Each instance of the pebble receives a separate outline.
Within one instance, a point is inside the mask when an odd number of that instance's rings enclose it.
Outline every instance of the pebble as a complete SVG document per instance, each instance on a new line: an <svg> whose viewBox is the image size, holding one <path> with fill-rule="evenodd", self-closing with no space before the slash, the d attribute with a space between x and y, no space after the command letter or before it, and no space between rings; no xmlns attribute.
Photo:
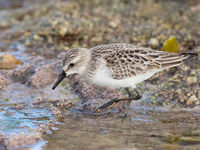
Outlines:
<svg viewBox="0 0 200 150"><path fill-rule="evenodd" d="M189 76L187 79L187 84L190 85L197 83L197 77L195 76Z"/></svg>
<svg viewBox="0 0 200 150"><path fill-rule="evenodd" d="M194 95L193 95L187 100L186 104L189 105L193 104L194 102L198 100L196 96Z"/></svg>
<svg viewBox="0 0 200 150"><path fill-rule="evenodd" d="M68 30L67 26L63 25L61 25L58 27L58 31L59 35L63 37L67 34Z"/></svg>
<svg viewBox="0 0 200 150"><path fill-rule="evenodd" d="M14 56L8 53L0 53L0 69L10 69L15 68L18 64L22 64L22 62L14 57Z"/></svg>
<svg viewBox="0 0 200 150"><path fill-rule="evenodd" d="M34 40L39 41L40 40L41 42L42 38L37 34L34 34L33 37Z"/></svg>
<svg viewBox="0 0 200 150"><path fill-rule="evenodd" d="M158 39L154 38L151 38L149 41L149 46L151 46L151 48L158 48L159 47L159 43Z"/></svg>
<svg viewBox="0 0 200 150"><path fill-rule="evenodd" d="M119 20L115 19L116 20L112 20L109 22L109 26L112 28L116 28L119 24Z"/></svg>
<svg viewBox="0 0 200 150"><path fill-rule="evenodd" d="M199 106L200 104L200 100L196 101L195 102L195 106Z"/></svg>
<svg viewBox="0 0 200 150"><path fill-rule="evenodd" d="M11 25L6 21L1 21L0 24L0 28L3 28L4 29L9 27Z"/></svg>

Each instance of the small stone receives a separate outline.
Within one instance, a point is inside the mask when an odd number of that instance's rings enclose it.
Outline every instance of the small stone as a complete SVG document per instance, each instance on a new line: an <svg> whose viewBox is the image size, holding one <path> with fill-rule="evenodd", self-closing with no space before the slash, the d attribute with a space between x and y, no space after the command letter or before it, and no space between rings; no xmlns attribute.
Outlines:
<svg viewBox="0 0 200 150"><path fill-rule="evenodd" d="M58 28L58 32L61 37L63 37L67 34L68 30L66 26L64 25L60 25Z"/></svg>
<svg viewBox="0 0 200 150"><path fill-rule="evenodd" d="M8 22L4 21L1 21L0 26L0 28L3 28L4 29L9 27L10 26Z"/></svg>
<svg viewBox="0 0 200 150"><path fill-rule="evenodd" d="M197 77L195 76L189 76L187 79L187 84L190 85L197 83Z"/></svg>
<svg viewBox="0 0 200 150"><path fill-rule="evenodd" d="M178 100L182 103L184 103L185 100L182 98Z"/></svg>
<svg viewBox="0 0 200 150"><path fill-rule="evenodd" d="M8 53L0 53L0 69L10 69L15 68L19 63L21 66L22 62L21 61L17 59L12 55Z"/></svg>
<svg viewBox="0 0 200 150"><path fill-rule="evenodd" d="M183 92L180 88L179 90L178 88L177 93L178 94L180 99L179 98L179 102L184 103L185 101L185 99L183 97Z"/></svg>
<svg viewBox="0 0 200 150"><path fill-rule="evenodd" d="M119 24L119 20L115 19L116 20L111 20L109 23L109 27L114 28L116 28Z"/></svg>
<svg viewBox="0 0 200 150"><path fill-rule="evenodd" d="M185 72L189 71L191 68L188 66L184 64L182 64L181 67L181 69Z"/></svg>
<svg viewBox="0 0 200 150"><path fill-rule="evenodd" d="M158 39L154 38L151 38L149 41L149 45L153 48L158 48L159 47L159 43Z"/></svg>
<svg viewBox="0 0 200 150"><path fill-rule="evenodd" d="M200 105L200 100L199 100L195 102L195 106L196 106Z"/></svg>
<svg viewBox="0 0 200 150"><path fill-rule="evenodd" d="M33 37L33 39L37 41L41 40L41 38L38 34L34 34Z"/></svg>
<svg viewBox="0 0 200 150"><path fill-rule="evenodd" d="M194 95L193 95L187 100L186 104L189 105L193 104L194 102L198 100L196 96Z"/></svg>

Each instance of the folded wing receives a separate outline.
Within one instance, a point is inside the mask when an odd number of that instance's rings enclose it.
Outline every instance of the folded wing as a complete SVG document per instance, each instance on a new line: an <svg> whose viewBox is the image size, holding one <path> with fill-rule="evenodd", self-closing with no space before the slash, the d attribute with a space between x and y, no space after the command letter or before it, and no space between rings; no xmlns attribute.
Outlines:
<svg viewBox="0 0 200 150"><path fill-rule="evenodd" d="M107 64L111 71L114 79L122 79L135 76L139 74L143 74L149 72L157 72L162 70L168 68L174 67L179 65L182 64L183 60L189 57L189 54L185 54L171 53L160 51L153 50L149 48L135 47L131 48L130 46L129 49L123 47L120 49L118 49L109 53L104 55L104 59L106 60Z"/></svg>

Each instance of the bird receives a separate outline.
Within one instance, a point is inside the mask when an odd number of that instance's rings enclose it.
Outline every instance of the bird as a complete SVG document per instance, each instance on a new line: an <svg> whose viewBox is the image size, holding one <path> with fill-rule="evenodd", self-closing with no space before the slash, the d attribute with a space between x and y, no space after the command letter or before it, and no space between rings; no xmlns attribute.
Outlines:
<svg viewBox="0 0 200 150"><path fill-rule="evenodd" d="M142 82L148 79L155 74L165 69L177 66L182 64L184 60L191 56L197 56L197 53L175 53L157 50L149 48L123 43L116 43L112 44L100 45L90 48L73 48L66 52L63 58L62 62L63 70L51 89L55 89L62 80L69 75L76 74L80 75L84 80L90 84L98 85L104 87L111 88L123 88L127 91L128 97L119 99L112 99L106 103L99 107L99 109L104 109L108 107L114 103L118 103L120 101L127 101L124 116L127 116L129 111L130 105L132 100L138 100L142 98L142 96L137 90L137 84ZM130 88L134 88L135 94L130 92Z"/></svg>

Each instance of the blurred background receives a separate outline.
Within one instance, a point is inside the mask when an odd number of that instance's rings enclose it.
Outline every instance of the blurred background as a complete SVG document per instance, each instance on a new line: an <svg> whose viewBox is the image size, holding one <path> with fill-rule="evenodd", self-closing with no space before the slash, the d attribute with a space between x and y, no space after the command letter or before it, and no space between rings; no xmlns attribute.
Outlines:
<svg viewBox="0 0 200 150"><path fill-rule="evenodd" d="M141 101L132 105L130 116L125 121L118 118L121 106L117 105L103 115L91 113L96 107L106 99L116 96L123 95L123 92L115 91L103 88L90 86L77 77L73 77L69 80L63 81L56 91L52 92L51 87L61 69L61 59L65 51L75 47L85 47L89 48L100 44L117 43L128 43L152 48L160 50L165 50L163 46L165 42L172 41L172 45L177 45L176 51L183 52L195 52L200 53L200 0L101 0L0 0L0 149L4 150L9 149L94 149L102 150L121 149L162 149L171 150L182 149L197 150L200 146L200 115L199 111L200 101L200 58L196 57L187 61L181 66L164 71L156 75L146 82L139 85L139 89L144 95Z"/></svg>

